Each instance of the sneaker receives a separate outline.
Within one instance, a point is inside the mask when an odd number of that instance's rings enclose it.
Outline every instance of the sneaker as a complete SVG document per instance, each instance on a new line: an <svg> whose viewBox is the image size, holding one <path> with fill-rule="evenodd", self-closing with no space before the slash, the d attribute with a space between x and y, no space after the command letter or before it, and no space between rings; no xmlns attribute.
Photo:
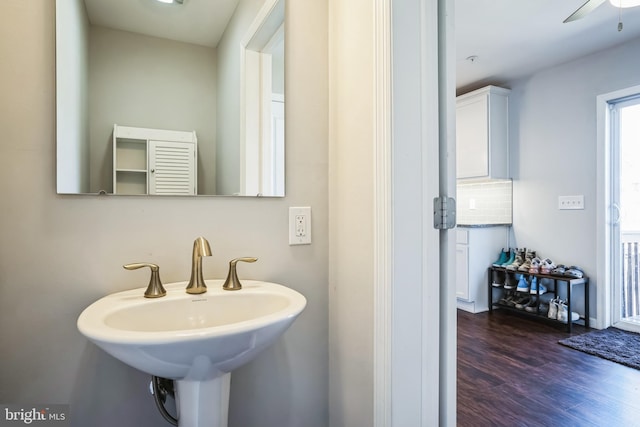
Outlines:
<svg viewBox="0 0 640 427"><path fill-rule="evenodd" d="M503 271L495 270L493 270L492 275L493 276L492 281L492 286L498 288L502 288L505 284L505 275Z"/></svg>
<svg viewBox="0 0 640 427"><path fill-rule="evenodd" d="M559 264L561 265L559 265L551 271L552 276L553 275L560 276L564 276L564 274L567 268L565 265Z"/></svg>
<svg viewBox="0 0 640 427"><path fill-rule="evenodd" d="M506 278L504 284L504 289L507 290L511 290L516 289L518 283L518 279L517 275L509 272L505 273Z"/></svg>
<svg viewBox="0 0 640 427"><path fill-rule="evenodd" d="M568 311L566 303L562 302L559 306L557 317L557 320L563 322L563 323L567 323L568 315ZM580 317L578 313L576 312L571 312L571 321L573 322L578 321Z"/></svg>
<svg viewBox="0 0 640 427"><path fill-rule="evenodd" d="M515 308L522 310L523 309L531 303L531 301L530 297L522 297L520 300L516 301Z"/></svg>
<svg viewBox="0 0 640 427"><path fill-rule="evenodd" d="M525 255L525 259L523 263L518 267L518 271L528 272L531 266L531 263L534 258L536 258L536 251L532 250L526 250Z"/></svg>
<svg viewBox="0 0 640 427"><path fill-rule="evenodd" d="M539 305L539 301L535 298L531 298L529 302L525 305L523 307L525 311L535 313L537 310Z"/></svg>
<svg viewBox="0 0 640 427"><path fill-rule="evenodd" d="M524 277L524 275L520 275L520 277L516 290L518 292L529 292L529 285L527 281Z"/></svg>
<svg viewBox="0 0 640 427"><path fill-rule="evenodd" d="M518 270L519 267L523 264L525 260L526 251L525 247L520 249L516 249L516 252L514 260L511 264L507 265L506 268L513 271Z"/></svg>
<svg viewBox="0 0 640 427"><path fill-rule="evenodd" d="M558 303L558 308L557 315L556 319L564 323L567 323L568 315L568 311L567 304L563 301L561 299Z"/></svg>
<svg viewBox="0 0 640 427"><path fill-rule="evenodd" d="M540 268L542 261L540 258L537 257L533 259L532 258L528 272L531 274L536 274L540 272Z"/></svg>
<svg viewBox="0 0 640 427"><path fill-rule="evenodd" d="M564 275L565 276L578 279L583 277L585 275L584 274L583 270L579 267L575 266L572 266L565 270Z"/></svg>
<svg viewBox="0 0 640 427"><path fill-rule="evenodd" d="M541 302L538 302L538 303L530 305L524 309L528 312L534 313L538 313L540 315L546 316L548 312L549 308L549 306L548 305Z"/></svg>
<svg viewBox="0 0 640 427"><path fill-rule="evenodd" d="M516 295L511 295L506 298L500 301L502 302L506 305L511 307L515 306L516 302L516 300L518 300L521 298L514 296Z"/></svg>
<svg viewBox="0 0 640 427"><path fill-rule="evenodd" d="M509 250L505 251L502 249L499 257L492 265L495 267L501 267L509 258Z"/></svg>
<svg viewBox="0 0 640 427"><path fill-rule="evenodd" d="M549 302L548 317L548 318L557 320L558 306L558 300L559 299L555 298Z"/></svg>
<svg viewBox="0 0 640 427"><path fill-rule="evenodd" d="M540 272L543 274L551 274L551 273L556 267L556 266L549 258L545 258L547 259L542 260L540 267Z"/></svg>
<svg viewBox="0 0 640 427"><path fill-rule="evenodd" d="M547 290L546 286L539 281L538 282L537 277L533 277L530 288L530 293L532 294L536 294L541 295L547 292Z"/></svg>
<svg viewBox="0 0 640 427"><path fill-rule="evenodd" d="M499 305L503 305L508 306L510 305L510 301L509 297L507 298L501 298L498 302Z"/></svg>
<svg viewBox="0 0 640 427"><path fill-rule="evenodd" d="M515 261L516 255L515 251L509 249L509 256L507 260L502 264L499 266L505 268L509 265L513 263Z"/></svg>

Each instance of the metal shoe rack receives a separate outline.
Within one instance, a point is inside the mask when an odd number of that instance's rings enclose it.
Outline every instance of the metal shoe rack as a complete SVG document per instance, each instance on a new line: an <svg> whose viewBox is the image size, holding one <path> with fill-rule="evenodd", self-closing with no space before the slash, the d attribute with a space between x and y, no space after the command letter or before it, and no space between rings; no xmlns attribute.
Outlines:
<svg viewBox="0 0 640 427"><path fill-rule="evenodd" d="M575 286L583 285L584 298L585 304L585 314L582 320L585 327L589 329L589 278L585 276L581 278L575 278L545 274L535 273L530 273L508 270L503 267L494 267L492 266L488 268L488 278L489 312L492 313L494 307L523 314L523 315L546 320L546 321L565 325L562 321L547 318L547 312L541 312L539 305L536 312L530 312L506 305L494 301L494 290L504 288L497 288L492 285L494 271L504 272L505 274L521 274L527 277L529 282L536 276L539 284L541 279L548 279L547 283L548 289L547 293L550 293L557 297L561 286L565 286L566 294L566 300L568 312L567 331L571 334L573 322L571 320L574 289ZM538 286L538 291L535 295L539 299L540 295ZM580 319L574 322L580 322ZM513 292L517 292L514 288Z"/></svg>

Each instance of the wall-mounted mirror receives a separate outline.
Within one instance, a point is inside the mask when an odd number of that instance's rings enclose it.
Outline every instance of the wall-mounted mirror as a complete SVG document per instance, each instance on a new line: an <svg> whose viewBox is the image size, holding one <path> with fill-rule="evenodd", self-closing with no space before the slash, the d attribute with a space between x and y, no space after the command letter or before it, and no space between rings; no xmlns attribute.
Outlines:
<svg viewBox="0 0 640 427"><path fill-rule="evenodd" d="M284 196L284 0L172 0L68 0L56 0L57 170L57 192L61 194L118 194Z"/></svg>

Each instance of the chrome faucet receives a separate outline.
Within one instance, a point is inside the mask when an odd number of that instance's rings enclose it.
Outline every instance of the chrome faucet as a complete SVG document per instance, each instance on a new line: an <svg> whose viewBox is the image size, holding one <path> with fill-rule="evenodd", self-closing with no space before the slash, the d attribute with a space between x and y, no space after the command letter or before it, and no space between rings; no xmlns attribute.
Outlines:
<svg viewBox="0 0 640 427"><path fill-rule="evenodd" d="M205 293L207 290L202 273L202 257L212 255L209 243L204 237L199 237L194 241L192 257L192 268L190 281L186 288L186 292L192 294L198 294Z"/></svg>

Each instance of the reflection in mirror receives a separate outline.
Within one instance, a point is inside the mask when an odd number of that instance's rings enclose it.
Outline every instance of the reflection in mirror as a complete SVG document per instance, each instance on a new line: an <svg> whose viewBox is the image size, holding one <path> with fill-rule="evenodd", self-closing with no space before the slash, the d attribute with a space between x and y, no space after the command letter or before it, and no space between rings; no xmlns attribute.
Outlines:
<svg viewBox="0 0 640 427"><path fill-rule="evenodd" d="M57 192L67 194L132 194L284 196L284 0L184 0L183 4L168 4L152 0L56 0L57 168Z"/></svg>

